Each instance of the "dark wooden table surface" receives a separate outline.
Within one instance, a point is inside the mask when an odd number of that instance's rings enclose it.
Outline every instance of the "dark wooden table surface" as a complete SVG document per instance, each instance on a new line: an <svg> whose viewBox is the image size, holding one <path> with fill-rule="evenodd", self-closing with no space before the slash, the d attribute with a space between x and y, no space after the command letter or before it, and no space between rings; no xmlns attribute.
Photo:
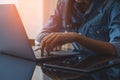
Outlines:
<svg viewBox="0 0 120 80"><path fill-rule="evenodd" d="M89 57L78 64L79 65L73 66L75 65L71 66L72 68L83 69L88 69L88 70L95 67L95 66L108 62L108 61L113 59L113 57L109 56L91 56ZM43 69L43 72L54 80L64 80L76 78L81 76L81 74L76 73L64 72L60 71L56 71L45 69ZM61 65L66 67L70 67L68 66L63 64L60 62L64 60L59 61L61 60L57 61L59 60L54 61L56 60L52 61L50 61L49 63L49 61L45 63L56 65Z"/></svg>

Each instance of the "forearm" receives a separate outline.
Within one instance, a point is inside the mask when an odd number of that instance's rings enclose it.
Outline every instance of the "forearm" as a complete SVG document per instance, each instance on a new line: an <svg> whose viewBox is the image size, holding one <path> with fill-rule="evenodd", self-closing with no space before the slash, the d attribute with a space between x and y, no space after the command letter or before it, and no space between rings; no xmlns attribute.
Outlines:
<svg viewBox="0 0 120 80"><path fill-rule="evenodd" d="M114 46L108 42L100 41L91 39L81 35L78 35L77 39L76 39L78 43L84 47L93 51L96 53L101 54L101 55L103 54L107 55L105 54L115 56L116 54L116 52Z"/></svg>

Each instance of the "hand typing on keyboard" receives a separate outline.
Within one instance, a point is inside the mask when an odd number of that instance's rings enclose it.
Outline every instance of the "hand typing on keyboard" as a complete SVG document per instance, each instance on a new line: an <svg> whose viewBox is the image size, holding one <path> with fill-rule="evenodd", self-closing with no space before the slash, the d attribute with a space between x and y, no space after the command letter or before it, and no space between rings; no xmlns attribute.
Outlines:
<svg viewBox="0 0 120 80"><path fill-rule="evenodd" d="M34 50L34 53L40 53L40 56L49 55L49 52L45 50L44 49L44 54L41 54L41 47L39 46L35 46L33 50Z"/></svg>
<svg viewBox="0 0 120 80"><path fill-rule="evenodd" d="M57 51L61 51L62 50L62 46L56 46L58 47L53 48L52 52ZM47 56L51 55L50 52L51 51L46 50L44 50L44 54L40 54L42 55L40 56L49 55ZM34 53L35 52L39 51L41 53L41 48L42 47L38 46L34 49Z"/></svg>

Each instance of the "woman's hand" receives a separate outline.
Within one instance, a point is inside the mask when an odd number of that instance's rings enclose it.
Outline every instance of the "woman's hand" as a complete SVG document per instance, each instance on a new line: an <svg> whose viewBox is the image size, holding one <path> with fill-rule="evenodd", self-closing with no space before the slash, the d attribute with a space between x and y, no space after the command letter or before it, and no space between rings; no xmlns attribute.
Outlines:
<svg viewBox="0 0 120 80"><path fill-rule="evenodd" d="M52 51L55 47L60 46L67 43L76 42L77 40L77 36L78 38L79 34L72 32L62 33L58 32L56 33L52 33L43 38L43 40L42 40L40 45L41 47L41 51L43 56L44 50L46 50L48 52Z"/></svg>

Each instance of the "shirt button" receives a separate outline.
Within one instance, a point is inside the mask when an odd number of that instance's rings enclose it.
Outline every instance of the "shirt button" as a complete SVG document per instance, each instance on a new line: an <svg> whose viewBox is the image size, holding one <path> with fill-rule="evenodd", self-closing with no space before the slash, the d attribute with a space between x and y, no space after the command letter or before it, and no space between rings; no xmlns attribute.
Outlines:
<svg viewBox="0 0 120 80"><path fill-rule="evenodd" d="M100 31L96 31L97 34L100 34Z"/></svg>

